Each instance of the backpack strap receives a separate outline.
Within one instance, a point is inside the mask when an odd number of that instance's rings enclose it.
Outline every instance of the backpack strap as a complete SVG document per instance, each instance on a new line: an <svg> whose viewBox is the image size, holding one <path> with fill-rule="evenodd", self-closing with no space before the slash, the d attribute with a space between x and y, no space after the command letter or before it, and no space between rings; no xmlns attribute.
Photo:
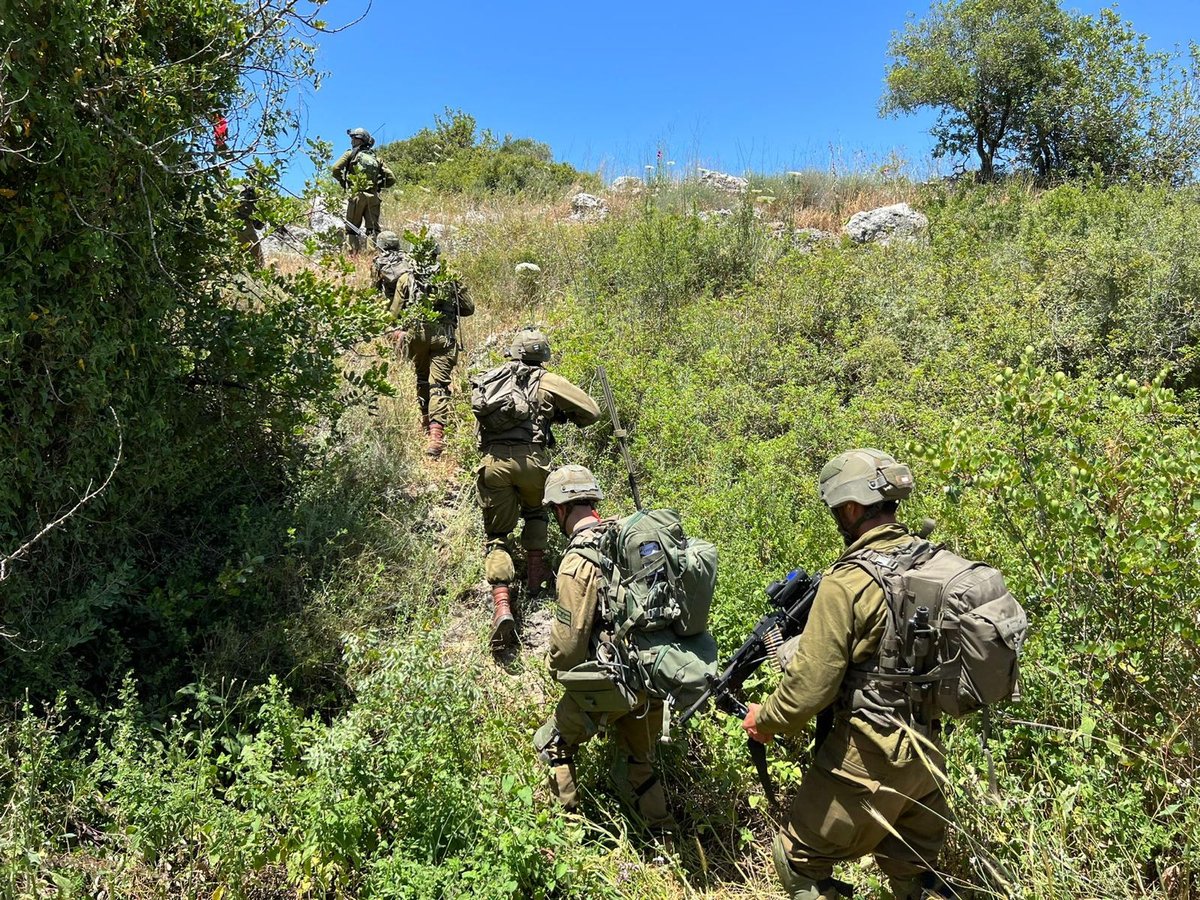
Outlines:
<svg viewBox="0 0 1200 900"><path fill-rule="evenodd" d="M920 674L886 671L883 666L883 653L886 648L900 645L903 641L905 629L903 604L904 600L901 581L904 573L926 562L944 547L919 538L908 543L883 551L867 548L848 555L835 563L834 568L853 567L864 571L883 590L886 610L885 628L876 651L867 662L849 665L841 693L841 702L854 709L853 699L856 690L885 685L898 687L913 686L918 690L908 692L908 714L913 716L932 703L932 696L924 697L926 686L935 684L947 678L961 666L958 659L943 662Z"/></svg>

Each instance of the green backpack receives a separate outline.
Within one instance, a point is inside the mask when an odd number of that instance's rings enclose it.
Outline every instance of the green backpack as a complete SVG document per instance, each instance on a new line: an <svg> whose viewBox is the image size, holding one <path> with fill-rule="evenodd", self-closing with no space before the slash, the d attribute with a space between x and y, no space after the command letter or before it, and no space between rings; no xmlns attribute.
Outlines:
<svg viewBox="0 0 1200 900"><path fill-rule="evenodd" d="M373 188L377 191L383 188L394 186L395 177L376 155L365 150L359 152L355 160L358 169L366 176Z"/></svg>
<svg viewBox="0 0 1200 900"><path fill-rule="evenodd" d="M632 709L634 693L641 690L665 703L661 741L668 742L672 707L690 707L700 696L716 673L717 646L707 627L717 579L717 549L709 542L687 537L675 509L643 510L606 527L595 544L571 549L599 567L604 579L598 608L604 629L613 635L611 643L602 645L597 657L558 678L584 709L601 713Z"/></svg>
<svg viewBox="0 0 1200 900"><path fill-rule="evenodd" d="M510 361L471 379L472 391L472 410L478 421L481 437L485 443L490 438L519 428L529 441L533 442L536 429L535 419L539 413L538 396L544 369L517 361Z"/></svg>

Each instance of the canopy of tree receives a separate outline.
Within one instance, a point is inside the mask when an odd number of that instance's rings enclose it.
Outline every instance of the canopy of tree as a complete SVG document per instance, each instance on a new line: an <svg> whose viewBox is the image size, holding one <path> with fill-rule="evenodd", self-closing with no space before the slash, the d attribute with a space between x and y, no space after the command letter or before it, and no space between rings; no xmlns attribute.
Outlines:
<svg viewBox="0 0 1200 900"><path fill-rule="evenodd" d="M889 114L907 114L928 107L941 113L932 130L936 155L978 156L980 180L990 180L1005 166L1032 171L1041 182L1093 173L1118 178L1140 175L1177 181L1191 180L1200 157L1200 112L1195 93L1200 55L1193 45L1188 58L1147 49L1147 39L1110 8L1093 17L1063 10L1057 0L940 0L923 19L912 20L890 42L891 61L882 111Z"/></svg>

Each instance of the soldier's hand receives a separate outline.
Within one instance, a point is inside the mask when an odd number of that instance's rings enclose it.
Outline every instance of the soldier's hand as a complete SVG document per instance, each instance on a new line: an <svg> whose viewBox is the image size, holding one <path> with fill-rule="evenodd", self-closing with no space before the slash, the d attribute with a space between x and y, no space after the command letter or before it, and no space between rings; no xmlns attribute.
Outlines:
<svg viewBox="0 0 1200 900"><path fill-rule="evenodd" d="M742 724L743 728L750 737L757 742L765 744L769 743L773 740L774 735L758 731L756 724L757 716L761 705L753 702L748 705L748 712Z"/></svg>

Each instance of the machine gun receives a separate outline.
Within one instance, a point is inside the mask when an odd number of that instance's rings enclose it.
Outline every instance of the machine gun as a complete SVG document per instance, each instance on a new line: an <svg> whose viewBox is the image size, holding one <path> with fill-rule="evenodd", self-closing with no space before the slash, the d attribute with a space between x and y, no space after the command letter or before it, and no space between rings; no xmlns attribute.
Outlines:
<svg viewBox="0 0 1200 900"><path fill-rule="evenodd" d="M767 585L766 591L772 610L762 616L750 635L728 661L720 675L710 679L707 689L680 717L679 724L684 724L712 698L715 707L724 713L744 719L749 710L744 701L737 696L749 676L778 651L787 640L801 633L806 627L822 574L810 575L801 568L788 573L785 578ZM748 749L769 803L775 807L777 799L768 774L765 745L748 737Z"/></svg>

